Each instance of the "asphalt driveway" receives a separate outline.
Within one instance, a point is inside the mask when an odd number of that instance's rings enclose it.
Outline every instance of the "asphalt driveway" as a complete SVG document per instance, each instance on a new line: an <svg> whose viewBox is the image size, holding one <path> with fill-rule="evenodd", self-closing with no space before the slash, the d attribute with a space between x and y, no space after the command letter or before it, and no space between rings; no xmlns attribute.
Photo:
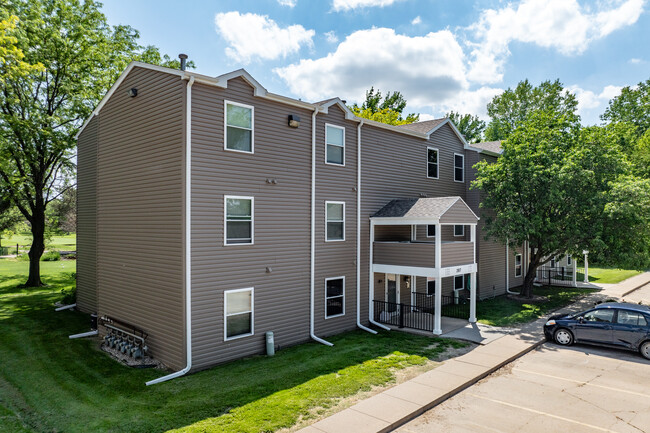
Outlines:
<svg viewBox="0 0 650 433"><path fill-rule="evenodd" d="M650 432L650 362L642 358L636 353L579 345L566 348L547 343L398 429L400 433L431 432L509 432L524 433L567 431L572 433L585 432Z"/></svg>

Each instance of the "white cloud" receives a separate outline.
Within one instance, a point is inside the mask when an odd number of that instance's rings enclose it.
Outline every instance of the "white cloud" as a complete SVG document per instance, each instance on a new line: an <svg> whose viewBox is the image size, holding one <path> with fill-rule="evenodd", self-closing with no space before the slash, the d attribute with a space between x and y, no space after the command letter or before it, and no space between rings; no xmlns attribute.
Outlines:
<svg viewBox="0 0 650 433"><path fill-rule="evenodd" d="M218 13L215 17L216 30L229 44L225 51L227 56L238 62L249 63L254 58L269 60L285 57L290 54L298 52L303 45L311 46L315 30L307 30L301 25L294 25L284 28L279 27L276 22L265 15L260 15L249 13L242 14L236 12Z"/></svg>
<svg viewBox="0 0 650 433"><path fill-rule="evenodd" d="M346 11L354 9L372 7L382 7L391 5L396 2L402 0L333 0L332 3L333 9L336 11Z"/></svg>
<svg viewBox="0 0 650 433"><path fill-rule="evenodd" d="M362 101L366 90L372 86L383 91L401 91L411 106L429 106L458 96L459 92L468 88L463 51L452 33L446 30L415 37L396 34L393 29L383 28L355 31L337 46L337 50L319 59L304 59L297 63L273 70L287 83L293 93L305 99L316 100L337 96L350 101Z"/></svg>
<svg viewBox="0 0 650 433"><path fill-rule="evenodd" d="M639 58L630 58L632 59L628 60L628 63L633 64L639 64L646 63L645 61Z"/></svg>
<svg viewBox="0 0 650 433"><path fill-rule="evenodd" d="M297 0L277 0L279 4L283 6L287 6L291 8L295 7L297 3Z"/></svg>
<svg viewBox="0 0 650 433"><path fill-rule="evenodd" d="M417 25L421 23L422 21L420 16L418 16L414 18L411 22L412 25Z"/></svg>
<svg viewBox="0 0 650 433"><path fill-rule="evenodd" d="M509 44L514 41L533 43L539 46L554 49L565 55L573 55L582 53L587 49L590 43L605 36L618 29L635 23L643 11L644 0L616 0L601 4L616 6L594 12L585 7L581 7L576 0L524 0L516 6L510 5L498 10L489 9L482 12L480 20L469 28L479 42L470 43L472 60L468 77L473 81L484 83L494 83L502 80L504 63L509 54Z"/></svg>
<svg viewBox="0 0 650 433"><path fill-rule="evenodd" d="M327 42L332 43L337 43L339 39L338 38L334 31L329 31L324 34L327 41Z"/></svg>
<svg viewBox="0 0 650 433"><path fill-rule="evenodd" d="M583 114L590 110L595 110L600 108L607 104L610 100L619 95L620 95L622 87L610 85L604 87L600 93L596 93L590 90L583 89L576 85L572 85L565 89L575 94L578 101L578 114Z"/></svg>
<svg viewBox="0 0 650 433"><path fill-rule="evenodd" d="M484 87L474 90L466 90L459 93L455 97L441 103L438 108L445 112L454 111L463 114L469 114L476 115L484 120L488 120L487 111L487 104L497 95L502 94L503 88Z"/></svg>

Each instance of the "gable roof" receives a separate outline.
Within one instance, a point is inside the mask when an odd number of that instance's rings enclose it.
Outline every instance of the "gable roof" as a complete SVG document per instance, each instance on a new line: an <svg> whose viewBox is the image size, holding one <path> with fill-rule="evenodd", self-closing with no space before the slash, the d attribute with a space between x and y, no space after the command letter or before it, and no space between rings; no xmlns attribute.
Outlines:
<svg viewBox="0 0 650 433"><path fill-rule="evenodd" d="M449 119L445 118L439 118L441 119L436 119L424 121L408 124L400 125L401 128L407 129L419 132L427 135L430 131L434 130L444 122Z"/></svg>
<svg viewBox="0 0 650 433"><path fill-rule="evenodd" d="M491 153L497 155L502 154L503 150L501 146L501 141L492 141L488 142L474 143L469 146L483 151L487 153Z"/></svg>
<svg viewBox="0 0 650 433"><path fill-rule="evenodd" d="M467 211L467 216L476 221L479 219L474 213L459 196L452 196L450 197L422 198L412 199L401 199L393 200L371 216L371 219L393 218L416 219L420 220L423 219L440 220L451 207L459 201L464 204ZM406 224L406 221L402 223Z"/></svg>

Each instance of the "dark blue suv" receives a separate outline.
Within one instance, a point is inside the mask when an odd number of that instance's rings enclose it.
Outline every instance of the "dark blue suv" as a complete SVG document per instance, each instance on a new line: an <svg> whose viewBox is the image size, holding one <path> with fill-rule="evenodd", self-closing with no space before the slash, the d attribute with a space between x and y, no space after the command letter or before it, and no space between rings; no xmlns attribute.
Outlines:
<svg viewBox="0 0 650 433"><path fill-rule="evenodd" d="M626 349L640 352L645 358L650 359L650 307L631 303L623 303L609 302L598 305L589 310L575 314L551 316L544 326L544 332L547 339L562 345L570 345L575 342L601 345Z"/></svg>

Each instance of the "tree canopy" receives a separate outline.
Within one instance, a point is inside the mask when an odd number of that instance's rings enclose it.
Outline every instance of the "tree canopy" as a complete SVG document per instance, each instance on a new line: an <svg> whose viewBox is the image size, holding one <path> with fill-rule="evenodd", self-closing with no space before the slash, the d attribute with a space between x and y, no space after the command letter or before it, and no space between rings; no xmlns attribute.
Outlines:
<svg viewBox="0 0 650 433"><path fill-rule="evenodd" d="M349 107L354 114L360 117L376 121L393 125L399 125L417 122L419 119L419 114L410 113L405 118L401 115L407 104L407 102L400 92L387 92L382 101L382 94L378 89L376 92L373 86L367 91L365 100L361 106L356 103Z"/></svg>
<svg viewBox="0 0 650 433"><path fill-rule="evenodd" d="M171 65L175 62L151 46L144 47L138 44L139 32L126 25L110 26L100 9L101 4L90 0L9 0L4 2L0 17L3 26L0 35L1 53L9 62L0 62L13 73L3 75L0 92L0 175L1 189L27 220L31 226L33 241L30 251L30 272L26 286L41 286L39 260L44 250L45 211L49 203L65 191L64 179L72 174L74 169L73 159L76 142L74 137L82 121L87 118L102 96L130 61L138 60Z"/></svg>
<svg viewBox="0 0 650 433"><path fill-rule="evenodd" d="M486 125L484 121L480 120L478 116L467 114L462 114L452 111L444 115L453 122L468 143L477 143L482 141L483 133Z"/></svg>
<svg viewBox="0 0 650 433"><path fill-rule="evenodd" d="M650 128L650 78L644 82L640 82L638 85L633 87L627 86L622 89L620 95L611 100L605 112L600 118L609 123L625 122L634 125L637 136L643 136Z"/></svg>
<svg viewBox="0 0 650 433"><path fill-rule="evenodd" d="M527 120L529 113L540 111L554 112L568 117L573 121L577 121L578 117L576 113L577 101L576 96L566 90L559 80L542 82L539 86L533 86L527 79L522 81L513 89L509 88L501 94L496 96L488 103L487 110L490 120L485 130L485 140L494 141L507 139L522 122Z"/></svg>

